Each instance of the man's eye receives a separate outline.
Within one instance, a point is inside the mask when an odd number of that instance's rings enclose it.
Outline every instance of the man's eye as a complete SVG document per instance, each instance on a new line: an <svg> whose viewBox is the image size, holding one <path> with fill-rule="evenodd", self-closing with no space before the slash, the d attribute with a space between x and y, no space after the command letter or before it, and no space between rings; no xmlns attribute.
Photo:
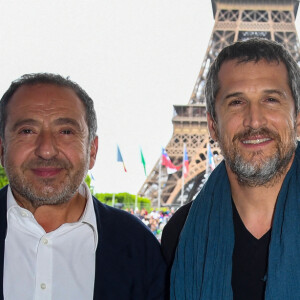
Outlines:
<svg viewBox="0 0 300 300"><path fill-rule="evenodd" d="M67 135L73 134L72 133L72 131L70 130L62 130L61 133Z"/></svg>
<svg viewBox="0 0 300 300"><path fill-rule="evenodd" d="M237 99L232 101L228 104L231 106L234 106L242 104L242 100Z"/></svg>
<svg viewBox="0 0 300 300"><path fill-rule="evenodd" d="M24 129L19 132L22 134L31 134L34 132L30 129Z"/></svg>
<svg viewBox="0 0 300 300"><path fill-rule="evenodd" d="M270 97L269 96L266 100L266 101L271 102L278 102L278 100L274 98Z"/></svg>

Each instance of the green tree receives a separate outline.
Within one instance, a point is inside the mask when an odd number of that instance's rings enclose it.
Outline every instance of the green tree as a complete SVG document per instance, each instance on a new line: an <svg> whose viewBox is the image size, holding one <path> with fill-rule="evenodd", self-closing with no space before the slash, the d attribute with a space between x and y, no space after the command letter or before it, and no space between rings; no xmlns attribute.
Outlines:
<svg viewBox="0 0 300 300"><path fill-rule="evenodd" d="M90 176L88 174L85 179L85 182L88 186L90 190L92 195L94 195L94 188L95 187L91 186L91 181L92 181Z"/></svg>
<svg viewBox="0 0 300 300"><path fill-rule="evenodd" d="M119 194L115 194L115 205L118 204L116 203L124 205L121 207L124 209L128 208L128 209L132 208L133 210L135 207L135 201L136 195L134 195L127 193L117 193ZM111 206L112 204L113 194L111 193L96 193L95 196L99 201L106 204ZM147 198L141 197L138 196L137 203L138 208L140 209L144 208L148 210L148 211L151 210L151 200Z"/></svg>
<svg viewBox="0 0 300 300"><path fill-rule="evenodd" d="M9 182L4 169L1 165L0 168L0 188L2 188L8 184Z"/></svg>

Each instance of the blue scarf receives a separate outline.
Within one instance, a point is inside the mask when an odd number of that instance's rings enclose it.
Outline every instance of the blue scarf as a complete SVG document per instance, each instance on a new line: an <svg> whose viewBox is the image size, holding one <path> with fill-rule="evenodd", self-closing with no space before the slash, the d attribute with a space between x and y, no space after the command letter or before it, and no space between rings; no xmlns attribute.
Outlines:
<svg viewBox="0 0 300 300"><path fill-rule="evenodd" d="M232 300L233 296L231 284L232 270L232 257L234 245L234 230L232 213L231 190L224 162L222 162L214 171L192 205L187 219L181 234L174 261L171 274L171 289L170 294L172 300ZM291 300L300 299L300 146L298 145L293 163L285 178L277 200L270 241L268 267L266 277L266 283L265 300Z"/></svg>

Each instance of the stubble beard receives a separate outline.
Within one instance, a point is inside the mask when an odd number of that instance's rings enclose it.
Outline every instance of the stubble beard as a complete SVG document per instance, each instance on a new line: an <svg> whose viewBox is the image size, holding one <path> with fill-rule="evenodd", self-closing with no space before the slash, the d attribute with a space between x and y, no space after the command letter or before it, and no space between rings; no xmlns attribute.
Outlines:
<svg viewBox="0 0 300 300"><path fill-rule="evenodd" d="M77 170L73 175L70 171L75 167L68 161L54 158L50 160L45 160L38 158L27 163L22 166L22 174L16 172L15 167L8 162L4 153L5 170L12 190L16 191L19 195L29 201L34 208L37 208L44 205L60 205L66 203L76 194L88 171L89 161L89 155L87 155L87 159L79 164L81 166L76 166ZM56 179L43 178L33 182L24 175L24 171L28 170L33 167L51 167L62 168L66 174L63 180L57 184ZM36 187L37 183L39 187Z"/></svg>
<svg viewBox="0 0 300 300"><path fill-rule="evenodd" d="M287 168L295 152L297 145L296 126L294 123L294 128L291 128L288 133L288 140L284 143L279 134L267 128L262 128L255 130L250 128L243 132L237 134L233 137L231 150L221 137L217 132L220 147L226 163L237 177L238 183L245 186L252 187L262 186L269 187L275 185L282 176L287 170ZM243 156L238 147L239 140L260 135L272 138L276 143L276 147L274 155L265 157L262 150L258 151L252 153L252 157L250 157L246 160Z"/></svg>

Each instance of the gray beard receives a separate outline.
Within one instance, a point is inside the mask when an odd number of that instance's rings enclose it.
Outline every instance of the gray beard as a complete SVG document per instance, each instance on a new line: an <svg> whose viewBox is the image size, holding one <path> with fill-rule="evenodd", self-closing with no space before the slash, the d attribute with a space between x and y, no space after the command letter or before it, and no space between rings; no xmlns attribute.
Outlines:
<svg viewBox="0 0 300 300"><path fill-rule="evenodd" d="M88 152L86 161L82 161L82 166L71 176L67 176L65 182L60 184L60 187L57 189L51 185L51 179L43 179L44 187L41 191L36 191L30 184L25 176L19 176L9 164L5 160L5 169L11 188L28 201L29 201L34 208L37 208L44 205L58 205L66 203L77 193L80 186L84 180L88 171L89 161L89 150ZM55 159L51 161L39 161L39 166L49 166L58 165L63 166L68 169L72 167L70 163L64 162L55 162Z"/></svg>
<svg viewBox="0 0 300 300"><path fill-rule="evenodd" d="M75 195L78 190L79 186L75 184L69 184L64 187L59 193L56 193L50 188L44 190L43 194L40 193L38 194L25 183L20 180L10 179L10 184L11 188L19 193L22 197L28 200L34 208L37 208L44 205L58 205L66 203Z"/></svg>
<svg viewBox="0 0 300 300"><path fill-rule="evenodd" d="M234 161L229 158L224 158L231 169L237 176L239 184L244 185L251 187L262 186L271 186L275 184L285 171L294 153L295 149L291 148L283 159L280 158L279 152L276 152L275 156L265 160L262 164L258 165L254 165L250 162L245 162L239 153L236 155Z"/></svg>
<svg viewBox="0 0 300 300"><path fill-rule="evenodd" d="M226 163L237 177L238 182L239 184L251 187L264 186L269 187L274 185L284 173L286 171L287 167L293 156L297 147L296 124L294 124L294 130L291 129L289 142L283 143L279 135L264 128L256 130L250 129L243 133L237 134L232 141L238 140L242 137L246 137L260 133L266 133L277 141L277 145L276 152L273 157L264 158L260 163L255 164L251 161L245 161L239 152L237 148L229 149L224 145L222 139L219 138L220 142L219 143ZM253 157L264 153L259 150L257 153L253 153Z"/></svg>

